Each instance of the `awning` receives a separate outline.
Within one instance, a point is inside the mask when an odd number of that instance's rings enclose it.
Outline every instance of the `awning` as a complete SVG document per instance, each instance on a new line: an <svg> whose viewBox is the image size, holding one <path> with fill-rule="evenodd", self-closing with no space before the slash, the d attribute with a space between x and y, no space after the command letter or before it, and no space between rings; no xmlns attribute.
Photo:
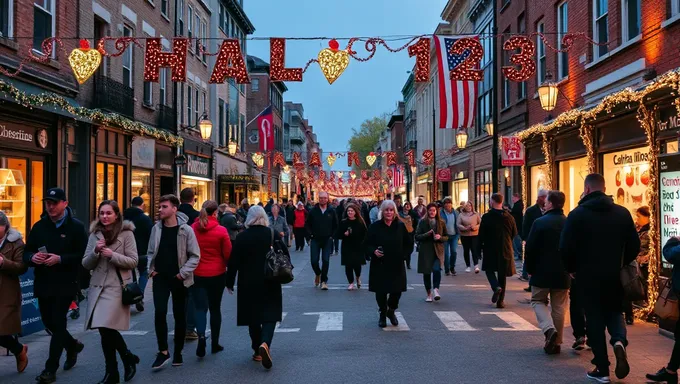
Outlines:
<svg viewBox="0 0 680 384"><path fill-rule="evenodd" d="M0 80L15 87L28 95L36 95L53 93L35 85L2 75L0 75ZM52 105L43 105L41 106L34 106L33 108L42 110L81 121L91 123L89 119L79 116L74 115L63 109ZM72 107L80 107L77 101L73 98L61 95L58 95L68 102ZM13 97L6 93L0 91L0 100L10 101L8 102L16 103Z"/></svg>

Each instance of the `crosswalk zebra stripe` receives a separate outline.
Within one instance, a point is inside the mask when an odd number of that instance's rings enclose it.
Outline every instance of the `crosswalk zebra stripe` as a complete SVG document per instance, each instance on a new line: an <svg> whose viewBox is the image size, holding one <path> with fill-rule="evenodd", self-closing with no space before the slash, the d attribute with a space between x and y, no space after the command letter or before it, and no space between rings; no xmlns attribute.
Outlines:
<svg viewBox="0 0 680 384"><path fill-rule="evenodd" d="M395 312L395 314L399 322L399 325L395 327L393 326L388 325L387 327L383 328L382 327L383 331L410 331L410 329L405 320L401 312Z"/></svg>
<svg viewBox="0 0 680 384"><path fill-rule="evenodd" d="M506 312L496 311L494 312L480 312L480 314L485 315L495 315L508 324L511 328L492 327L491 329L495 331L536 331L540 330L514 312Z"/></svg>
<svg viewBox="0 0 680 384"><path fill-rule="evenodd" d="M474 328L461 317L457 312L453 311L435 311L434 313L449 331L478 331Z"/></svg>
<svg viewBox="0 0 680 384"><path fill-rule="evenodd" d="M282 315L282 321L277 323L275 330L275 332L280 333L290 333L299 332L301 328L281 328L281 324L287 315L287 312L283 312Z"/></svg>
<svg viewBox="0 0 680 384"><path fill-rule="evenodd" d="M315 315L319 316L316 327L316 331L343 331L343 312L310 312L308 313L304 313L304 315L314 316Z"/></svg>

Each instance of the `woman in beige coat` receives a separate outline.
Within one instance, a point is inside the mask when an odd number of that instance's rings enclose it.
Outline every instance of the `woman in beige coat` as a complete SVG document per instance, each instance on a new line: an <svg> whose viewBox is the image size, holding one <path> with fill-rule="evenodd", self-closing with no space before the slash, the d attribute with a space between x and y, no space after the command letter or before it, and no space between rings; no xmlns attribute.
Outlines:
<svg viewBox="0 0 680 384"><path fill-rule="evenodd" d="M88 305L85 325L86 329L98 329L101 337L101 342L106 364L106 373L104 378L99 384L119 383L120 379L117 364L116 351L120 354L124 367L124 378L126 382L134 377L139 358L130 352L119 331L130 329L130 307L122 304L122 286L134 281L132 273L139 261L134 236L134 225L128 221L123 221L119 206L116 201L108 200L101 203L98 210L98 219L91 224L88 243L82 263L85 268L92 271L88 296Z"/></svg>
<svg viewBox="0 0 680 384"><path fill-rule="evenodd" d="M471 202L466 202L457 218L457 226L460 232L464 253L464 258L466 265L466 271L467 273L471 272L470 252L474 263L475 273L479 273L480 271L478 264L481 254L478 235L481 222L481 218L479 214L475 212Z"/></svg>

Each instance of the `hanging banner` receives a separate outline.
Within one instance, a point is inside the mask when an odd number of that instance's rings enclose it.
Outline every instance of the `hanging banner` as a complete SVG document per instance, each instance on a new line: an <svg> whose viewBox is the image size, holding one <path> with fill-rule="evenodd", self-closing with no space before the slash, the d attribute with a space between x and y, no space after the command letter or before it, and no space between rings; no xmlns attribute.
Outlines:
<svg viewBox="0 0 680 384"><path fill-rule="evenodd" d="M448 168L437 169L437 181L442 182L450 182L451 180L451 170L452 169Z"/></svg>
<svg viewBox="0 0 680 384"><path fill-rule="evenodd" d="M514 136L508 137L502 137L501 140L501 162L502 166L523 166L525 163L525 154L524 145L518 137Z"/></svg>

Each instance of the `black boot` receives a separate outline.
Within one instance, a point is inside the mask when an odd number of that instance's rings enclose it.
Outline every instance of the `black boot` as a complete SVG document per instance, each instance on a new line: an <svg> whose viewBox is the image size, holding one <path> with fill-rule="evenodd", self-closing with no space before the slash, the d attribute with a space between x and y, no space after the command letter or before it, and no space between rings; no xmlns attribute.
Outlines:
<svg viewBox="0 0 680 384"><path fill-rule="evenodd" d="M127 382L131 380L136 374L136 366L140 361L139 357L135 355L130 351L128 350L124 357L122 358L124 366L124 381Z"/></svg>
<svg viewBox="0 0 680 384"><path fill-rule="evenodd" d="M672 373L666 370L666 368L661 368L659 371L653 374L646 374L646 378L652 381L657 382L665 382L669 384L678 384L678 375L676 371L676 373Z"/></svg>
<svg viewBox="0 0 680 384"><path fill-rule="evenodd" d="M380 328L384 328L387 326L386 321L386 315L384 311L380 311L379 319L379 323L378 324Z"/></svg>
<svg viewBox="0 0 680 384"><path fill-rule="evenodd" d="M205 336L200 336L198 340L198 343L197 347L196 352L197 357L202 358L205 356L206 352L206 340Z"/></svg>
<svg viewBox="0 0 680 384"><path fill-rule="evenodd" d="M107 368L106 373L104 377L98 384L116 384L120 383L120 378L119 373L117 369L117 367L113 368Z"/></svg>
<svg viewBox="0 0 680 384"><path fill-rule="evenodd" d="M390 321L393 326L398 326L399 324L398 320L393 309L388 309L387 314L386 312L387 319L388 317Z"/></svg>

